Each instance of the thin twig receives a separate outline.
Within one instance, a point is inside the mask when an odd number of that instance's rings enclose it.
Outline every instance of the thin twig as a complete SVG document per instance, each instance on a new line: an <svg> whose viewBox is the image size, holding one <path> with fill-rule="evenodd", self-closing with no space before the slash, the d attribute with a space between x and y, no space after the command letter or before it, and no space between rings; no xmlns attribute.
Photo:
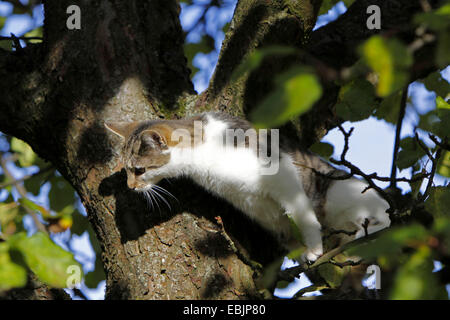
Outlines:
<svg viewBox="0 0 450 320"><path fill-rule="evenodd" d="M418 144L424 152L425 152L429 159L433 159L433 157L429 149L420 139L417 132L415 134L415 139Z"/></svg>
<svg viewBox="0 0 450 320"><path fill-rule="evenodd" d="M321 256L312 264L304 263L298 266L293 267L285 269L279 272L278 275L279 280L293 281L296 278L302 273L309 270L316 268L326 263L331 263L330 260L339 254L351 248L356 246L370 241L380 236L383 233L387 230L385 229L372 233L364 237L362 237L346 243L325 253L325 254Z"/></svg>
<svg viewBox="0 0 450 320"><path fill-rule="evenodd" d="M55 167L52 166L48 166L35 173L30 175L26 175L19 179L17 179L13 181L1 184L0 185L0 189L6 188L7 187L24 181L29 179L40 175L44 173L49 171Z"/></svg>
<svg viewBox="0 0 450 320"><path fill-rule="evenodd" d="M344 173L341 175L337 175L339 176L333 175L337 172L335 171L331 171L327 173L323 173L315 169L316 168L308 167L303 165L301 166L306 167L310 169L316 174L329 179L334 180L346 180L354 176L353 175L352 173ZM300 165L298 162L294 162L296 165Z"/></svg>
<svg viewBox="0 0 450 320"><path fill-rule="evenodd" d="M17 37L13 36L15 37L0 36L0 41L5 40L15 41L16 40L22 40L26 41L33 40L43 40L43 37L34 37L36 36L30 37L24 37L26 36Z"/></svg>
<svg viewBox="0 0 450 320"><path fill-rule="evenodd" d="M432 10L432 8L430 4L427 0L420 0L420 2L422 9L424 12L428 12Z"/></svg>
<svg viewBox="0 0 450 320"><path fill-rule="evenodd" d="M316 174L328 179L335 180L345 180L351 178L355 174L351 173L344 173L343 171L341 175L335 175L336 171L332 171L328 173L324 173L319 171L314 168L303 165L297 162L293 162L298 166L301 166L309 169ZM405 182L410 183L418 181L429 176L429 173L423 173L413 178L406 178L404 177L396 178L396 182ZM371 173L366 176L371 179L386 182L390 182L392 177L380 177L375 173Z"/></svg>
<svg viewBox="0 0 450 320"><path fill-rule="evenodd" d="M261 265L255 262L248 258L235 246L234 242L230 237L225 230L223 222L221 216L214 217L220 227L220 234L224 237L228 244L231 250L246 264L251 267L254 271L259 272L261 271L262 267Z"/></svg>
<svg viewBox="0 0 450 320"><path fill-rule="evenodd" d="M431 158L432 162L432 167L431 171L425 191L421 198L422 201L424 201L428 196L431 190L438 163L439 160L442 152L442 148L438 148L433 158Z"/></svg>
<svg viewBox="0 0 450 320"><path fill-rule="evenodd" d="M77 288L73 288L72 291L73 289L73 293L79 297L84 300L89 300L86 296L81 290Z"/></svg>
<svg viewBox="0 0 450 320"><path fill-rule="evenodd" d="M436 145L445 150L450 151L450 145L447 141L447 138L443 139L445 140L439 141L434 135L430 134L429 133L429 137Z"/></svg>
<svg viewBox="0 0 450 320"><path fill-rule="evenodd" d="M342 268L349 266L356 266L360 265L363 261L363 259L357 261L349 260L342 262L337 262L332 259L330 259L329 263L331 264L339 267Z"/></svg>
<svg viewBox="0 0 450 320"><path fill-rule="evenodd" d="M337 159L330 158L330 162L331 162L337 165L342 165L348 168L351 174L357 175L362 177L369 184L369 188L366 188L363 192L370 188L374 189L387 201L390 206L387 212L393 213L396 207L394 202L390 195L385 192L373 182L371 175L368 175L363 172L357 167L350 162L345 159L346 154L349 148L349 138L352 133L354 128L351 128L347 133L343 128L343 127L339 125L339 130L343 133L344 137L344 146L343 151L341 154L340 160L335 160Z"/></svg>
<svg viewBox="0 0 450 320"><path fill-rule="evenodd" d="M393 154L391 173L390 188L396 189L396 185L397 165L398 154L400 145L400 135L402 127L402 123L405 115L406 106L408 93L408 86L403 90L401 99L400 108L397 121L396 130L395 140Z"/></svg>
<svg viewBox="0 0 450 320"><path fill-rule="evenodd" d="M345 230L337 230L331 229L324 237L324 239L330 238L331 236L339 234L344 234L348 236L354 236L356 234L358 230L349 231Z"/></svg>

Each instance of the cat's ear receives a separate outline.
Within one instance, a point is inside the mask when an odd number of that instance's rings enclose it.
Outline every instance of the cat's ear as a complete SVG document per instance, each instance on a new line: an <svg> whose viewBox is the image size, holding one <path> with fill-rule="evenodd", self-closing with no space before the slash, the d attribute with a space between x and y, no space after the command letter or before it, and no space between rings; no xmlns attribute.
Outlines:
<svg viewBox="0 0 450 320"><path fill-rule="evenodd" d="M106 129L107 129L120 137L125 140L132 133L136 126L135 122L105 122L104 124Z"/></svg>
<svg viewBox="0 0 450 320"><path fill-rule="evenodd" d="M162 149L168 148L167 147L167 143L166 138L162 134L155 130L145 130L144 132L143 130L141 137L142 141L150 145L153 144L158 146Z"/></svg>

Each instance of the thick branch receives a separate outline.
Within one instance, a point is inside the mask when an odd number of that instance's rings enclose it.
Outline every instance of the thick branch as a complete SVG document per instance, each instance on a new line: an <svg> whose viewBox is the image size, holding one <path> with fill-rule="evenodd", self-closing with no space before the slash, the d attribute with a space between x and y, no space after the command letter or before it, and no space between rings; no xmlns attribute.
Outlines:
<svg viewBox="0 0 450 320"><path fill-rule="evenodd" d="M266 65L260 71L257 77L252 78L253 84L243 78L236 81L230 81L232 73L245 57L256 49L265 46L276 45L301 46L307 36L311 31L315 23L320 5L322 1L314 0L305 0L295 1L287 0L269 1L239 0L233 18L221 49L218 63L207 90L199 100L198 107L204 104L212 104L215 109L242 115L255 101L259 101L262 92L271 86L271 80L274 74L287 67L288 65L281 63Z"/></svg>
<svg viewBox="0 0 450 320"><path fill-rule="evenodd" d="M33 144L34 131L39 124L40 120L37 115L42 108L44 100L43 97L48 92L48 88L42 74L39 69L42 62L43 54L42 45L38 44L30 44L28 47L14 52L10 52L0 49L0 96L2 97L0 101L0 131L29 141Z"/></svg>
<svg viewBox="0 0 450 320"><path fill-rule="evenodd" d="M414 39L416 27L412 24L412 17L417 13L422 11L421 0L402 0L396 1L374 0L358 0L347 11L335 21L313 32L308 36L310 30L301 23L305 20L316 20L316 9L303 11L299 19L294 10L290 10L276 1L239 1L234 17L222 47L217 67L208 89L197 102L197 110L202 110L203 106L209 105L218 110L224 110L235 115L245 115L260 102L271 89L274 76L290 67L294 63L311 64L322 78L324 88L326 92L310 112L302 116L300 122L282 128L285 136L298 136L299 141L303 146L308 147L329 131L343 121L335 115L334 110L339 88L334 82L343 69L354 64L359 58L356 50L361 43L372 35L379 32L392 36L396 36L408 43ZM306 59L293 56L267 59L259 69L245 79L240 79L234 82L229 81L232 73L244 57L259 47L272 45L273 44L287 45L305 49L308 54ZM425 44L414 52L415 61L410 73L412 80L422 77L437 67L433 64L435 42ZM369 30L366 25L367 15L366 10L369 5L379 5L382 13L382 30ZM300 6L315 8L320 5L321 1L297 1ZM433 8L437 6L438 1L428 1Z"/></svg>

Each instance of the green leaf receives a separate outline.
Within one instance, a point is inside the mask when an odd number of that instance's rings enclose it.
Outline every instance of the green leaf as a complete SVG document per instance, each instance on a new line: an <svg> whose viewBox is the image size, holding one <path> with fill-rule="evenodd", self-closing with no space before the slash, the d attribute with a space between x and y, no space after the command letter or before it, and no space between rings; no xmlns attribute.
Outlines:
<svg viewBox="0 0 450 320"><path fill-rule="evenodd" d="M14 220L15 216L19 213L19 207L17 203L13 202L9 203L0 203L0 226L2 227L2 231L4 230L3 229L9 222Z"/></svg>
<svg viewBox="0 0 450 320"><path fill-rule="evenodd" d="M98 287L98 284L106 278L104 270L103 264L99 255L97 255L96 258L95 263L95 267L94 271L92 271L86 274L85 279L85 285L89 288L93 289Z"/></svg>
<svg viewBox="0 0 450 320"><path fill-rule="evenodd" d="M428 12L417 14L414 18L415 23L420 24L424 24L430 29L436 32L438 36L437 42L436 57L436 62L438 66L443 68L448 66L450 62L450 3L447 3L439 8Z"/></svg>
<svg viewBox="0 0 450 320"><path fill-rule="evenodd" d="M445 108L441 104L441 108L435 109L437 110L432 110L424 115L421 115L418 126L419 128L430 132L442 138L445 137L450 136L450 126L447 124L450 123L450 110Z"/></svg>
<svg viewBox="0 0 450 320"><path fill-rule="evenodd" d="M432 11L417 14L414 18L414 22L417 24L426 24L427 27L435 31L443 30L450 27L450 4L446 4Z"/></svg>
<svg viewBox="0 0 450 320"><path fill-rule="evenodd" d="M290 283L290 282L283 280L279 281L278 281L276 285L276 288L279 289L284 289L288 287Z"/></svg>
<svg viewBox="0 0 450 320"><path fill-rule="evenodd" d="M20 209L19 205L13 201L9 203L0 203L0 221L1 231L5 238L15 233L19 229L20 231L23 227L22 223L23 213Z"/></svg>
<svg viewBox="0 0 450 320"><path fill-rule="evenodd" d="M34 8L30 5L15 4L13 8L13 14L26 14L30 16L32 15L32 8Z"/></svg>
<svg viewBox="0 0 450 320"><path fill-rule="evenodd" d="M324 158L329 158L333 155L334 151L334 147L332 144L325 142L318 142L314 144L308 149L313 152Z"/></svg>
<svg viewBox="0 0 450 320"><path fill-rule="evenodd" d="M19 164L23 167L27 167L33 165L35 161L36 161L38 157L37 156L29 145L23 141L14 137L11 140L11 150L17 153L18 157Z"/></svg>
<svg viewBox="0 0 450 320"><path fill-rule="evenodd" d="M376 91L379 96L384 97L388 96L406 85L408 81L408 68L412 63L412 56L404 45L396 39L386 39L377 35L368 39L360 48L360 52L365 62L371 69L377 73L378 77L378 81Z"/></svg>
<svg viewBox="0 0 450 320"><path fill-rule="evenodd" d="M390 123L395 124L397 123L398 114L399 114L402 97L402 91L398 91L383 99L380 105L375 112L374 116L381 120L382 119Z"/></svg>
<svg viewBox="0 0 450 320"><path fill-rule="evenodd" d="M406 137L400 141L400 145L401 149L399 153L398 152L397 167L401 170L410 167L417 163L418 160L422 158L426 154L424 150L420 147L415 138L411 137Z"/></svg>
<svg viewBox="0 0 450 320"><path fill-rule="evenodd" d="M319 11L319 15L325 14L331 9L338 3L342 0L325 0L323 1ZM346 8L350 8L348 7L356 0L343 0L344 4L345 4Z"/></svg>
<svg viewBox="0 0 450 320"><path fill-rule="evenodd" d="M0 245L0 290L8 290L13 288L22 287L26 285L27 279L27 274L25 268L17 264L12 261L9 252L9 246L7 242L2 242Z"/></svg>
<svg viewBox="0 0 450 320"><path fill-rule="evenodd" d="M75 200L74 190L70 184L61 176L55 176L50 179L51 184L51 188L49 194L50 208L55 211L61 211L69 205L73 204Z"/></svg>
<svg viewBox="0 0 450 320"><path fill-rule="evenodd" d="M429 196L425 203L425 207L435 218L442 217L450 217L450 187L437 186L439 187L432 187L430 191Z"/></svg>
<svg viewBox="0 0 450 320"><path fill-rule="evenodd" d="M448 256L450 253L450 218L446 217L439 217L434 219L433 229L434 233L440 240L440 247L444 249L446 251L444 251Z"/></svg>
<svg viewBox="0 0 450 320"><path fill-rule="evenodd" d="M306 249L306 247L301 245L299 247L292 250L285 256L291 260L300 261L301 258Z"/></svg>
<svg viewBox="0 0 450 320"><path fill-rule="evenodd" d="M275 90L267 96L259 106L249 115L256 128L276 127L308 111L313 105L322 96L322 88L319 81L315 75L302 68L296 68L279 76L276 80L277 84Z"/></svg>
<svg viewBox="0 0 450 320"><path fill-rule="evenodd" d="M259 49L258 49L249 54L242 62L233 72L231 77L231 81L235 81L244 75L258 68L266 57L273 56L283 56L295 54L296 52L295 48L291 47L283 46L271 46Z"/></svg>
<svg viewBox="0 0 450 320"><path fill-rule="evenodd" d="M436 64L440 67L444 68L448 66L450 63L450 30L446 28L446 30L440 32L438 36L438 40L436 52Z"/></svg>
<svg viewBox="0 0 450 320"><path fill-rule="evenodd" d="M441 157L438 162L437 171L438 174L445 177L450 177L450 151L444 151L443 155Z"/></svg>
<svg viewBox="0 0 450 320"><path fill-rule="evenodd" d="M192 64L195 57L198 53L204 53L206 54L214 50L214 40L211 36L207 35L204 35L199 43L188 43L184 45L184 49L185 55L188 61L188 66L191 70L192 72L191 76L193 76L200 70Z"/></svg>
<svg viewBox="0 0 450 320"><path fill-rule="evenodd" d="M325 0L321 2L323 3L322 4L319 11L319 15L327 14L329 10L330 10L341 0Z"/></svg>
<svg viewBox="0 0 450 320"><path fill-rule="evenodd" d="M49 211L43 207L26 198L20 198L19 200L20 204L34 211L38 211L44 218L51 216L51 215L50 211Z"/></svg>
<svg viewBox="0 0 450 320"><path fill-rule="evenodd" d="M6 22L7 17L1 16L0 17L0 30L3 29L4 26Z"/></svg>
<svg viewBox="0 0 450 320"><path fill-rule="evenodd" d="M276 260L272 262L267 266L264 268L263 273L261 277L261 284L263 288L269 288L273 285L277 278L278 274L283 262L283 259L276 259Z"/></svg>
<svg viewBox="0 0 450 320"><path fill-rule="evenodd" d="M72 215L73 221L73 223L71 229L72 234L81 235L86 231L89 225L87 218L81 214L77 209Z"/></svg>
<svg viewBox="0 0 450 320"><path fill-rule="evenodd" d="M318 271L321 277L323 278L330 288L337 288L341 285L344 278L346 274L349 270L350 268L349 266L342 268L329 263L328 263L321 265L318 267Z"/></svg>
<svg viewBox="0 0 450 320"><path fill-rule="evenodd" d="M24 37L43 37L43 27L41 26L39 27L34 29L24 34ZM30 43L39 43L43 41L44 40L35 39L37 40L26 40Z"/></svg>
<svg viewBox="0 0 450 320"><path fill-rule="evenodd" d="M421 178L420 180L412 182L409 182L409 183L411 190L411 194L413 199L416 199L420 191L421 185L422 185L425 178ZM413 179L412 180L416 178L423 173L419 172L413 175L411 179Z"/></svg>
<svg viewBox="0 0 450 320"><path fill-rule="evenodd" d="M371 242L362 244L355 247L351 248L346 251L349 256L358 256L362 258L370 260L384 256L398 256L402 248L408 244L426 241L428 234L427 230L421 225L417 224L414 224L403 227L392 227L381 235L380 237Z"/></svg>
<svg viewBox="0 0 450 320"><path fill-rule="evenodd" d="M443 109L450 110L450 104L445 101L441 96L437 96L436 99L436 107L439 109Z"/></svg>
<svg viewBox="0 0 450 320"><path fill-rule="evenodd" d="M39 195L42 186L45 181L43 179L40 175L36 175L29 178L24 181L24 185L26 190L36 196Z"/></svg>
<svg viewBox="0 0 450 320"><path fill-rule="evenodd" d="M19 233L10 238L11 247L17 250L22 254L27 265L38 277L43 282L52 287L63 288L67 287L70 274L68 271L70 266L78 268L82 274L81 265L74 259L73 254L66 251L57 245L45 234L41 232L38 232L31 237L27 237L25 233Z"/></svg>
<svg viewBox="0 0 450 320"><path fill-rule="evenodd" d="M312 292L319 291L330 288L329 286L322 281L306 287L305 287L296 292L293 297L294 299L302 297L304 294Z"/></svg>
<svg viewBox="0 0 450 320"><path fill-rule="evenodd" d="M364 79L356 79L341 87L338 98L338 101L336 105L336 111L337 115L346 120L353 121L358 121L366 119L372 114L376 104L374 89L371 83Z"/></svg>
<svg viewBox="0 0 450 320"><path fill-rule="evenodd" d="M436 71L431 73L424 79L420 80L425 86L427 90L434 91L438 96L443 97L445 98L449 93L450 95L450 84L446 79L442 77L440 71Z"/></svg>
<svg viewBox="0 0 450 320"><path fill-rule="evenodd" d="M405 264L401 265L399 270L396 276L390 298L394 300L412 300L435 299L447 299L448 296L444 287L440 285L434 274L432 273L433 267L433 260L431 254L431 249L427 246L423 245L413 254L411 256Z"/></svg>
<svg viewBox="0 0 450 320"><path fill-rule="evenodd" d="M348 8L352 5L355 0L342 0L346 7L347 8Z"/></svg>
<svg viewBox="0 0 450 320"><path fill-rule="evenodd" d="M222 32L225 34L227 33L230 25L230 22L227 22L227 24L226 22L222 28Z"/></svg>

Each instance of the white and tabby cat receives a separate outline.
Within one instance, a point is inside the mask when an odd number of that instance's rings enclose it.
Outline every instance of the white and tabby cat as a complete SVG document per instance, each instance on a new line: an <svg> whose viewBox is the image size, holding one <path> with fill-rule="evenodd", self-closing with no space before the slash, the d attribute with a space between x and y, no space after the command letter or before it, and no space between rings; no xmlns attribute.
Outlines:
<svg viewBox="0 0 450 320"><path fill-rule="evenodd" d="M247 143L224 147L224 138L227 129L251 129L250 123L242 119L219 113L206 113L191 118L179 120L154 120L135 122L117 122L105 123L105 127L125 140L121 156L121 162L127 173L127 184L130 189L140 192L147 192L153 188L160 188L156 185L161 179L183 176L189 177L207 190L225 199L273 234L288 248L298 245L293 238L288 215L295 222L302 234L307 250L303 258L314 262L323 252L320 220L324 226L337 230L357 231L355 237L363 236L366 232L371 233L390 226L390 221L386 211L389 206L372 188L361 194L367 185L359 179L333 180L317 174L310 168L326 174L343 173L334 168L317 156L309 152L280 147L279 151L271 148L271 156L276 155L278 170L272 174L265 174L266 165L261 162L256 149L260 149L264 142L259 140L256 147ZM179 139L179 132L183 132L190 138L188 143ZM201 123L201 131L195 130L194 123Z"/></svg>

